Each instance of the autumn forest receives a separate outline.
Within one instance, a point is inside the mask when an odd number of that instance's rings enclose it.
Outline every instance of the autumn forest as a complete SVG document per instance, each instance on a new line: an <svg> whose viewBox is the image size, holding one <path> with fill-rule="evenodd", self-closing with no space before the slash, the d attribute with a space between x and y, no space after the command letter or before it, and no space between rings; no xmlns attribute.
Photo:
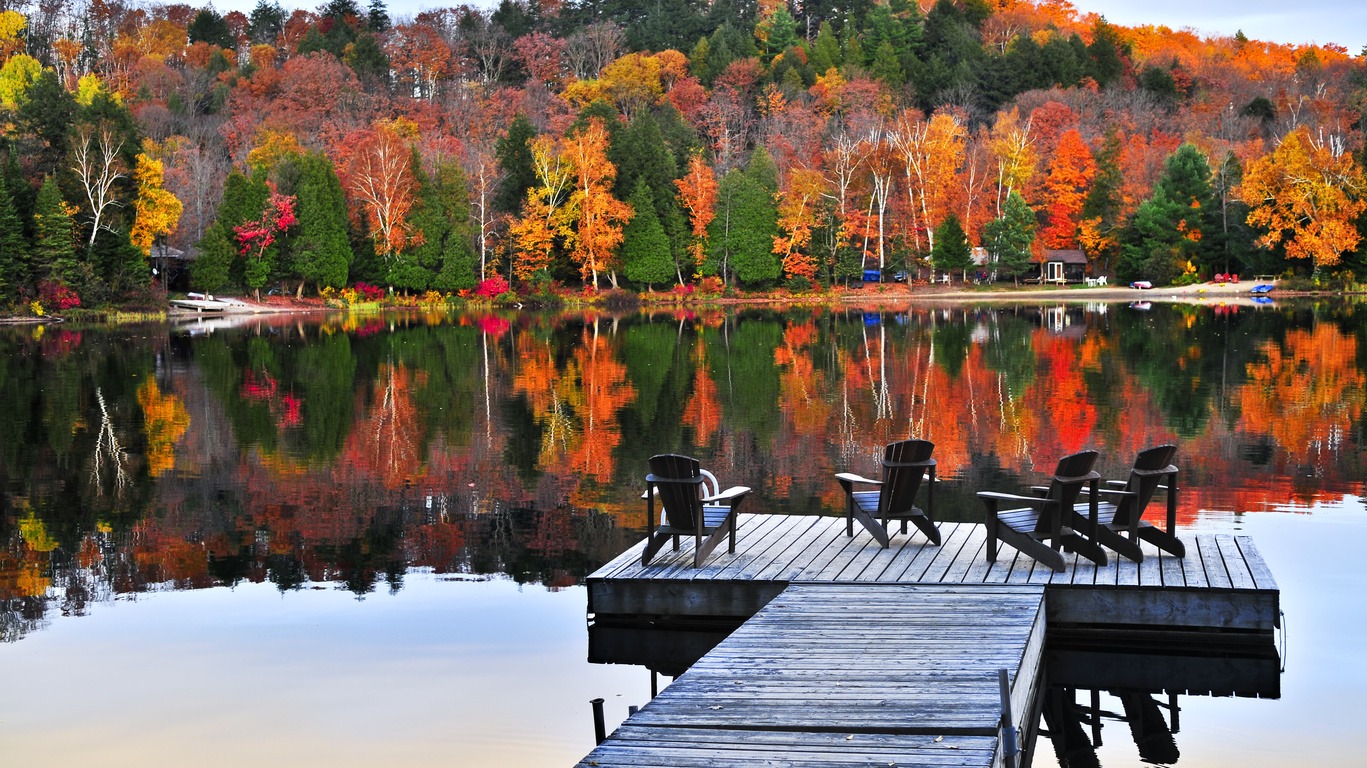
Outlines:
<svg viewBox="0 0 1367 768"><path fill-rule="evenodd" d="M308 294L358 288L437 297L613 288L724 291L840 285L873 268L912 276L979 268L999 280L1029 278L1046 250L1082 250L1088 274L1180 284L1229 273L1295 274L1341 287L1358 281L1367 197L1363 176L1364 64L1341 47L1282 45L1151 27L1121 28L1059 0L700 1L504 0L492 10L461 6L392 19L382 1L333 0L311 12L261 0L250 13L115 0L0 1L0 287L11 308L38 313L114 301L153 304L164 288Z"/></svg>

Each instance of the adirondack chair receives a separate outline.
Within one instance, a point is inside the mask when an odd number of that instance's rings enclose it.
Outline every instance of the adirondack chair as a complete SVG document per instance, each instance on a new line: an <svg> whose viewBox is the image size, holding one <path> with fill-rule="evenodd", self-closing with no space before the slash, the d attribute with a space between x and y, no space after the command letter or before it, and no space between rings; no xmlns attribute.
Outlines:
<svg viewBox="0 0 1367 768"><path fill-rule="evenodd" d="M936 462L931 456L934 444L923 440L906 440L886 445L882 462L882 480L875 480L849 473L839 473L835 475L846 495L847 536L853 536L854 522L858 522L874 536L885 549L891 544L888 526L891 521L901 520L901 533L907 533L909 520L937 546L942 540L933 519ZM929 478L925 510L915 506L915 498L925 477ZM855 491L855 486L878 486L878 490Z"/></svg>
<svg viewBox="0 0 1367 768"><path fill-rule="evenodd" d="M1088 535L1095 529L1097 490L1100 476L1093 468L1098 454L1094 451L1085 451L1060 458L1051 482L1040 496L1027 496L985 491L976 493L986 507L987 560L996 562L999 539L1060 573L1065 570L1065 563L1059 551L1060 547L1077 553L1101 565L1107 562L1106 554L1096 543L1073 527L1072 513L1078 497L1086 486L1091 492L1092 517L1087 524ZM1000 510L1002 503L1026 505L1019 508Z"/></svg>
<svg viewBox="0 0 1367 768"><path fill-rule="evenodd" d="M1108 481L1109 488L1099 489L1097 542L1136 562L1142 562L1144 556L1138 540L1144 540L1180 558L1185 556L1185 546L1175 535L1177 491L1176 482L1177 467L1171 463L1176 450L1175 445L1162 445L1139 452L1127 481ZM1167 512L1166 530L1162 530L1141 518L1146 508L1158 489L1166 490ZM1075 506L1072 523L1074 527L1087 524L1086 504Z"/></svg>
<svg viewBox="0 0 1367 768"><path fill-rule="evenodd" d="M672 538L674 551L679 550L679 536L690 535L695 537L694 567L699 567L724 537L728 538L728 552L734 553L738 507L752 489L742 486L735 486L719 492L715 487L708 489L699 461L690 457L663 453L649 458L650 473L646 477L647 529L655 529L649 536L642 557L642 565L648 565L652 557ZM659 500L661 508L661 525L655 528L655 502Z"/></svg>

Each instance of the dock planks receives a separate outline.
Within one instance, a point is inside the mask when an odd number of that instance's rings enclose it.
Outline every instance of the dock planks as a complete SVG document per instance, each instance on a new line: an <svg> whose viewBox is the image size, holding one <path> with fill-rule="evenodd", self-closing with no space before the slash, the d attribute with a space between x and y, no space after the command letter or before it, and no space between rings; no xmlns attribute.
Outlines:
<svg viewBox="0 0 1367 768"><path fill-rule="evenodd" d="M1014 722L1022 722L1038 687L1044 636L1043 588L1023 586L805 584L790 586L656 697L578 765L587 766L783 765L798 768L851 765L1000 766L997 738L1001 712L998 669L1008 669Z"/></svg>
<svg viewBox="0 0 1367 768"><path fill-rule="evenodd" d="M736 554L716 553L700 568L691 567L691 542L683 542L678 553L667 548L649 565L641 566L639 545L587 577L590 614L632 616L651 615L747 617L790 584L823 583L1037 586L1047 590L1049 621L1072 625L1139 625L1184 630L1210 630L1270 633L1280 617L1276 582L1250 539L1220 534L1184 534L1187 556L1180 560L1143 542L1144 562L1136 564L1113 554L1102 567L1065 552L1066 570L1058 574L1004 545L995 564L985 561L985 526L966 523L941 523L942 546L931 545L913 527L909 534L894 533L890 548L884 549L864 531L846 538L843 517L758 515L741 515Z"/></svg>

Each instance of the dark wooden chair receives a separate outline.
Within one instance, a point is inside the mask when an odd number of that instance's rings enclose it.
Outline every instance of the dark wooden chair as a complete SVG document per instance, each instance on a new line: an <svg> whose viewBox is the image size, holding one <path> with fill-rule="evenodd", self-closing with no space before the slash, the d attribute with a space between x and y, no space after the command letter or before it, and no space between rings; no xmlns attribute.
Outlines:
<svg viewBox="0 0 1367 768"><path fill-rule="evenodd" d="M1059 548L1075 552L1101 565L1108 561L1105 552L1087 535L1072 527L1072 514L1078 498L1085 488L1091 491L1090 499L1092 516L1087 526L1089 536L1095 528L1098 483L1101 477L1093 468L1098 455L1095 451L1085 451L1060 458L1051 482L1040 496L1026 496L985 491L976 493L986 507L987 558L989 562L996 562L999 539L1058 572L1066 570ZM1002 503L1026 505L1006 510L999 509Z"/></svg>
<svg viewBox="0 0 1367 768"><path fill-rule="evenodd" d="M1128 480L1108 481L1109 488L1101 488L1099 492L1097 542L1136 562L1142 562L1144 556L1138 541L1148 541L1161 550L1169 552L1180 558L1185 556L1185 545L1175 536L1177 495L1176 480L1177 467L1171 463L1176 451L1176 445L1160 445L1138 453ZM1142 519L1146 507L1159 489L1166 491L1167 511L1166 531ZM1088 504L1075 506L1072 525L1076 527L1087 524Z"/></svg>
<svg viewBox="0 0 1367 768"><path fill-rule="evenodd" d="M940 545L941 538L933 517L936 462L931 456L934 444L923 440L906 440L886 445L882 462L882 480L875 480L849 473L839 473L834 475L846 494L847 536L852 536L856 520L875 537L885 549L890 545L889 525L890 521L901 520L901 533L907 533L909 520L935 544ZM915 500L923 479L929 478L925 510L915 506ZM878 486L878 490L855 491L855 485Z"/></svg>
<svg viewBox="0 0 1367 768"><path fill-rule="evenodd" d="M649 535L642 557L642 565L648 565L652 557L672 538L674 551L679 550L679 536L690 535L695 537L694 566L699 567L725 536L729 539L727 551L734 554L738 507L751 489L743 486L731 487L724 491L708 493L704 472L695 458L673 454L662 454L649 458L650 473L646 477L647 528L654 529ZM661 525L656 529L654 510L657 499L661 507Z"/></svg>

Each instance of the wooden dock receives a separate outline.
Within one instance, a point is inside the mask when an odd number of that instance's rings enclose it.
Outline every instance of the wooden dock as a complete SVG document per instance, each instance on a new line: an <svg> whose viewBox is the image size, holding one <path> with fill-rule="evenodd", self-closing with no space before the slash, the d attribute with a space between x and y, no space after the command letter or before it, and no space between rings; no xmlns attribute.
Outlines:
<svg viewBox="0 0 1367 768"><path fill-rule="evenodd" d="M1065 552L1067 569L1059 574L1006 546L995 564L986 561L984 525L941 522L942 545L937 547L915 532L895 535L889 548L883 549L864 531L847 538L843 518L814 516L742 515L735 554L715 552L701 568L692 567L691 541L682 541L679 553L666 548L647 567L640 564L641 546L634 547L587 577L588 609L591 615L632 617L697 616L749 618L792 583L1042 586L1045 590L1049 626L1139 627L1177 631L1271 634L1280 619L1279 591L1269 569L1249 537L1216 534L1184 535L1187 557L1179 559L1144 543L1145 560L1139 564L1113 555L1104 567Z"/></svg>
<svg viewBox="0 0 1367 768"><path fill-rule="evenodd" d="M1152 635L1266 644L1280 621L1279 592L1270 570L1247 536L1185 534L1186 558L1175 558L1145 543L1142 563L1113 557L1103 566L1065 553L1066 571L1056 572L1005 546L996 563L987 563L984 525L942 522L940 547L916 532L895 535L886 550L863 530L846 537L843 517L742 515L735 554L718 551L700 568L693 567L691 541L682 540L678 553L666 547L648 566L640 563L642 544L627 551L587 578L589 613L596 623L701 618L747 620L579 763L583 766L783 765L798 768L849 765L948 766L1003 766L1004 749L996 731L1001 709L996 670L1009 670L1012 720L1017 725L1033 723L1046 626L1050 632L1116 633L1130 640ZM1275 692L1275 664L1255 656L1246 663L1248 684L1232 691L1246 696ZM1177 687L1190 673L1174 666L1159 687ZM1143 681L1128 667L1117 681ZM1195 683L1219 691L1219 680Z"/></svg>
<svg viewBox="0 0 1367 768"><path fill-rule="evenodd" d="M1009 671L1012 723L1028 722L1039 681L1044 639L1043 586L840 585L799 585L790 587L658 695L581 762L579 766L648 766L781 765L793 767L847 765L1001 766L999 731L1002 709L998 670Z"/></svg>

